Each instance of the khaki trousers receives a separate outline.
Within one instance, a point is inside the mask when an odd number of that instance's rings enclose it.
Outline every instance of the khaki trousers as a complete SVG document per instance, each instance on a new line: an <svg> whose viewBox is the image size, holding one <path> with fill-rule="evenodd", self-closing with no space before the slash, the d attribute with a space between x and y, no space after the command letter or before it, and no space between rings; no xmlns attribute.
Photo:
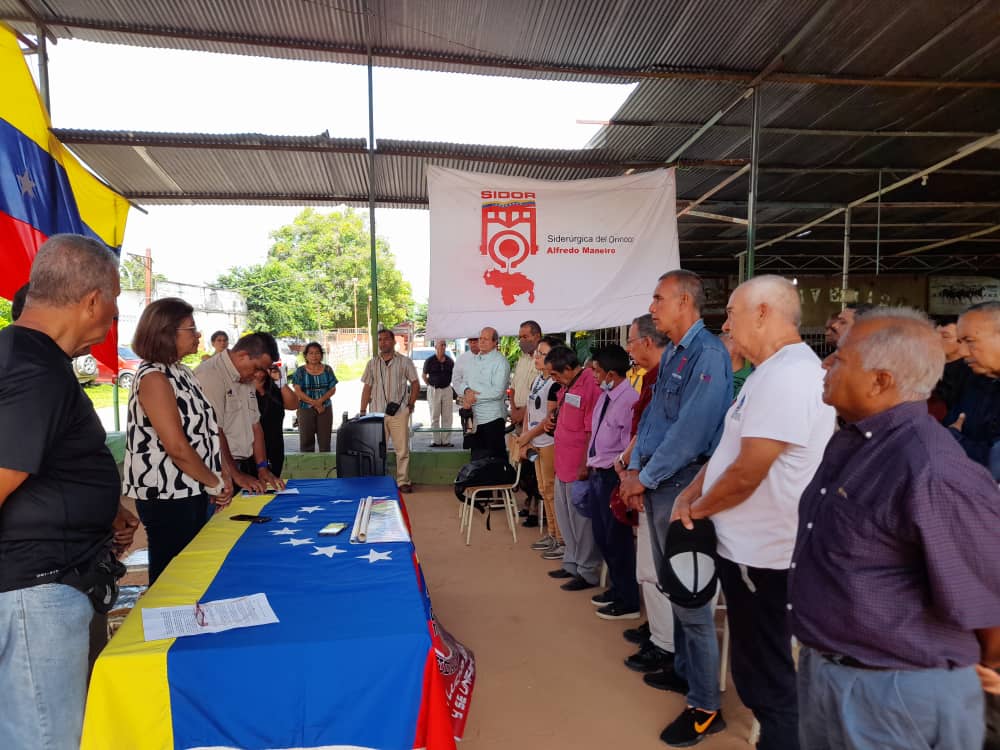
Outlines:
<svg viewBox="0 0 1000 750"><path fill-rule="evenodd" d="M395 416L384 416L384 425L387 443L391 441L396 457L396 481L399 486L410 483L408 471L409 465L410 442L409 444L410 432L409 428L410 410L406 405L401 405Z"/></svg>
<svg viewBox="0 0 1000 750"><path fill-rule="evenodd" d="M545 520L548 534L562 544L563 540L556 517L554 498L554 482L555 478L554 459L554 444L544 447L536 448L538 455L535 466L539 491L542 496L545 510Z"/></svg>
<svg viewBox="0 0 1000 750"><path fill-rule="evenodd" d="M452 428L453 412L453 403L452 399L453 393L451 386L441 387L427 386L427 398L430 408L430 425L432 429L448 429ZM432 445L443 445L451 441L451 434L443 432L433 432L432 437Z"/></svg>

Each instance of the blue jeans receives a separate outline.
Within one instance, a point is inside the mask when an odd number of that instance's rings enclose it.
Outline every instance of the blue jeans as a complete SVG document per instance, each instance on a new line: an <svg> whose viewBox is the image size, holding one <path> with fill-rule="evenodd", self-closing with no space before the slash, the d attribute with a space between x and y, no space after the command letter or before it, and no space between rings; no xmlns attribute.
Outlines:
<svg viewBox="0 0 1000 750"><path fill-rule="evenodd" d="M714 615L717 596L708 603L695 609L672 605L674 617L675 672L686 680L689 686L687 699L688 705L708 711L718 710L721 706L719 674L720 670L720 657Z"/></svg>
<svg viewBox="0 0 1000 750"><path fill-rule="evenodd" d="M674 620L675 672L689 683L688 704L706 710L720 709L719 669L720 659L714 615L717 596L705 606L691 609L672 605ZM674 501L681 491L687 487L701 469L700 465L692 464L681 469L672 477L660 483L657 489L646 492L644 502L645 510L650 523L653 559L658 575L665 555L665 543Z"/></svg>
<svg viewBox="0 0 1000 750"><path fill-rule="evenodd" d="M865 670L834 664L809 647L802 646L798 666L799 734L802 750L957 750L962 749L977 750L982 747L984 734L982 689L973 668L906 670Z"/></svg>
<svg viewBox="0 0 1000 750"><path fill-rule="evenodd" d="M88 676L89 627L95 611L86 595L70 586L59 584L47 584L0 593L0 694L3 705L3 718L0 722L0 748L7 750L76 750L80 743Z"/></svg>

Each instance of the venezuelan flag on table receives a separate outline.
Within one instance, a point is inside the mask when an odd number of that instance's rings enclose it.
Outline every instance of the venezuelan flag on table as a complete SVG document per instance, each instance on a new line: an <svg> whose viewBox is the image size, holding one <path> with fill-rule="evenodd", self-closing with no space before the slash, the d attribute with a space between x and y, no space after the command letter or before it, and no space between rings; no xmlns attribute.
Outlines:
<svg viewBox="0 0 1000 750"><path fill-rule="evenodd" d="M75 233L98 239L118 253L122 244L129 205L127 200L106 186L84 167L51 133L49 119L12 29L0 22L0 81L4 82L0 102L0 269L0 296L9 299L28 279L32 262L39 246L52 234ZM95 347L93 354L117 372L118 362L113 329L111 343Z"/></svg>
<svg viewBox="0 0 1000 750"><path fill-rule="evenodd" d="M463 730L475 674L474 656L436 625L412 543L349 544L350 528L362 496L398 496L394 481L381 476L357 479L292 481L301 494L237 498L231 507L218 514L140 601L138 607L162 607L265 593L280 623L170 640L144 642L140 612L132 612L98 660L90 685L82 746L84 750L115 748L374 748L380 750L453 749ZM332 521L346 522L349 529L336 537L318 536L319 530ZM228 520L237 513L263 514L273 520L258 525Z"/></svg>

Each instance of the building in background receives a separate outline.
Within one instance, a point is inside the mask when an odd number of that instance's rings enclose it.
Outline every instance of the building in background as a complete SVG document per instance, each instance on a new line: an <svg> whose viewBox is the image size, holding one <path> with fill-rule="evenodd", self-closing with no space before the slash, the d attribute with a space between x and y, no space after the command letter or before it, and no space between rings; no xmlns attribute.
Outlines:
<svg viewBox="0 0 1000 750"><path fill-rule="evenodd" d="M151 296L153 300L169 297L179 297L192 305L196 324L202 334L202 349L210 349L210 336L214 331L223 330L228 334L231 342L235 342L246 329L248 318L248 312L245 298L238 291L167 281L155 281ZM131 341L140 316L145 306L145 294L143 290L123 290L118 300L119 310L119 341L126 343Z"/></svg>

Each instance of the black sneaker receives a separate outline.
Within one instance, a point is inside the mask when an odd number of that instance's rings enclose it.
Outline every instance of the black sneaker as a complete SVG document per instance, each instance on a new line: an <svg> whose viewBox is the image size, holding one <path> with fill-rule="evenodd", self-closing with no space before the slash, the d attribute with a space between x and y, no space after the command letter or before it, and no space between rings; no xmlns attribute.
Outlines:
<svg viewBox="0 0 1000 750"><path fill-rule="evenodd" d="M567 591L580 591L595 587L595 584L588 583L585 579L579 576L574 576L573 578L560 586L561 589Z"/></svg>
<svg viewBox="0 0 1000 750"><path fill-rule="evenodd" d="M711 712L700 709L688 707L669 725L661 732L660 739L666 744L673 747L690 747L696 745L707 736L724 730L726 725L720 710Z"/></svg>
<svg viewBox="0 0 1000 750"><path fill-rule="evenodd" d="M674 657L673 653L660 648L651 642L647 642L636 653L624 660L625 666L634 671L642 673L650 673L672 668Z"/></svg>
<svg viewBox="0 0 1000 750"><path fill-rule="evenodd" d="M615 599L614 593L610 588L605 591L594 595L590 600L593 605L600 607L613 603Z"/></svg>
<svg viewBox="0 0 1000 750"><path fill-rule="evenodd" d="M527 508L521 508L518 512L518 516L522 518L526 517L530 514Z"/></svg>
<svg viewBox="0 0 1000 750"><path fill-rule="evenodd" d="M645 674L642 680L648 685L657 689L687 695L689 688L688 682L676 674L671 666L656 672Z"/></svg>
<svg viewBox="0 0 1000 750"><path fill-rule="evenodd" d="M623 633L623 637L629 642L641 646L650 640L650 627L648 621L635 628L626 629Z"/></svg>
<svg viewBox="0 0 1000 750"><path fill-rule="evenodd" d="M521 525L528 528L537 528L539 525L539 520L537 515L527 515Z"/></svg>
<svg viewBox="0 0 1000 750"><path fill-rule="evenodd" d="M562 568L558 568L548 572L548 575L553 578L560 579L565 579L574 578L573 574L566 570Z"/></svg>
<svg viewBox="0 0 1000 750"><path fill-rule="evenodd" d="M632 609L628 608L620 602L613 602L598 609L595 613L599 618L607 620L632 619L640 619L640 612L638 608Z"/></svg>

